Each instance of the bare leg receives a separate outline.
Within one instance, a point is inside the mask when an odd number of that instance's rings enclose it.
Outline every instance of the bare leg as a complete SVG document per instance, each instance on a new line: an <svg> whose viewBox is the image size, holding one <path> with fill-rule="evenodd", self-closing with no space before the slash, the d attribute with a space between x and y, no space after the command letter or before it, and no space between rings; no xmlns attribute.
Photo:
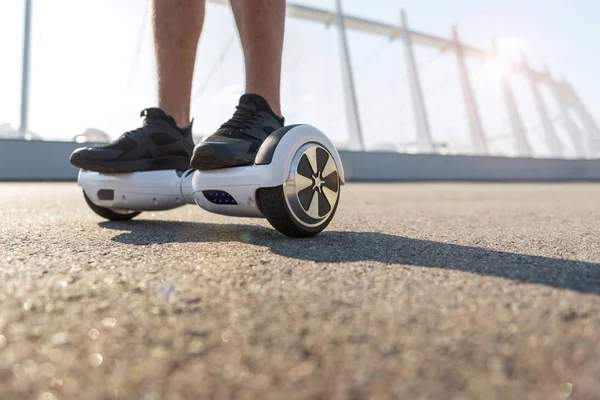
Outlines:
<svg viewBox="0 0 600 400"><path fill-rule="evenodd" d="M285 0L230 0L241 40L245 60L246 82L246 93L258 94L266 100L275 113L281 116L280 103L280 87L281 65L285 17Z"/></svg>
<svg viewBox="0 0 600 400"><path fill-rule="evenodd" d="M152 0L152 21L158 80L158 106L174 118L178 126L182 128L188 126L190 121L190 112L191 90L197 46L203 24L205 8L205 0Z"/></svg>

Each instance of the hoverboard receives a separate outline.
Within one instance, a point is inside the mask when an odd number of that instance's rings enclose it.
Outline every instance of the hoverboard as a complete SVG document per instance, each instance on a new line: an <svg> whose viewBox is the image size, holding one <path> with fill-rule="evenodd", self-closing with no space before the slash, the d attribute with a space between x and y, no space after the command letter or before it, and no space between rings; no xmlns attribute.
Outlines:
<svg viewBox="0 0 600 400"><path fill-rule="evenodd" d="M129 220L145 211L157 211L173 209L188 204L196 204L207 211L218 214L241 217L266 218L273 227L283 234L293 237L307 237L315 235L325 229L335 214L340 198L340 188L345 182L342 164L338 153L329 139L320 130L308 125L293 125L278 129L269 135L259 149L253 165L204 171L192 170L163 170L109 174L80 170L77 183L83 190L85 200L91 209L101 217L111 220Z"/></svg>

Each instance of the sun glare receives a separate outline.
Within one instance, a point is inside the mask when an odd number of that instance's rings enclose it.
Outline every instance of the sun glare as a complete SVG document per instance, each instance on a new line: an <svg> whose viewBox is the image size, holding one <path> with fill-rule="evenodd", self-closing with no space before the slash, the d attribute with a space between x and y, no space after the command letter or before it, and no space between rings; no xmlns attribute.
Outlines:
<svg viewBox="0 0 600 400"><path fill-rule="evenodd" d="M520 60L521 56L530 52L531 51L531 47L527 42L522 39L518 37L498 37L496 41L497 52L499 56L514 60Z"/></svg>
<svg viewBox="0 0 600 400"><path fill-rule="evenodd" d="M495 40L496 48L496 56L492 57L485 61L480 70L478 78L482 80L498 79L508 74L511 69L511 62L519 62L522 56L530 52L531 48L527 42L520 38L516 37L500 37Z"/></svg>
<svg viewBox="0 0 600 400"><path fill-rule="evenodd" d="M504 59L499 57L494 57L487 60L482 66L478 75L480 79L485 80L494 79L498 79L508 73L510 69L510 63Z"/></svg>

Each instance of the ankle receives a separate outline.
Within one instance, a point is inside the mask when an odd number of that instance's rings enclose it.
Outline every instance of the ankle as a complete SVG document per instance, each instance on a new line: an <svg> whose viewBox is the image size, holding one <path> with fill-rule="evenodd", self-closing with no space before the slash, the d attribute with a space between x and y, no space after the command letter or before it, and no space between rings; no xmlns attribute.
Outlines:
<svg viewBox="0 0 600 400"><path fill-rule="evenodd" d="M280 105L280 101L279 96L275 96L269 95L261 91L255 90L249 90L249 87L245 93L248 94L255 94L263 98L267 103L271 109L274 115L280 118L283 119Z"/></svg>
<svg viewBox="0 0 600 400"><path fill-rule="evenodd" d="M191 128L192 123L190 120L189 115L183 116L175 116L171 115L175 121L177 128L181 130L186 130L190 128Z"/></svg>
<svg viewBox="0 0 600 400"><path fill-rule="evenodd" d="M283 119L283 116L280 107L279 103L273 105L273 103L269 102L268 103L271 108L271 109L275 115L276 116L281 119Z"/></svg>
<svg viewBox="0 0 600 400"><path fill-rule="evenodd" d="M189 111L181 110L174 108L162 105L159 104L159 108L163 110L166 114L174 119L176 126L180 129L188 129L191 125Z"/></svg>

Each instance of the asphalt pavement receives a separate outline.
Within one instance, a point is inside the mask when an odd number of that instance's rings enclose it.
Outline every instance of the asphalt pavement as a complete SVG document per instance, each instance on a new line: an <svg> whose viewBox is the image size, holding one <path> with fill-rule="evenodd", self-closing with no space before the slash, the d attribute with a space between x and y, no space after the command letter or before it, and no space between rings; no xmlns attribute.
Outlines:
<svg viewBox="0 0 600 400"><path fill-rule="evenodd" d="M600 184L468 184L349 184L343 188L341 204L331 226L316 238L293 240L276 233L265 221L212 215L192 205L168 212L144 213L131 222L104 222L88 209L75 183L0 183L0 399L71 399L454 399L600 399Z"/></svg>

